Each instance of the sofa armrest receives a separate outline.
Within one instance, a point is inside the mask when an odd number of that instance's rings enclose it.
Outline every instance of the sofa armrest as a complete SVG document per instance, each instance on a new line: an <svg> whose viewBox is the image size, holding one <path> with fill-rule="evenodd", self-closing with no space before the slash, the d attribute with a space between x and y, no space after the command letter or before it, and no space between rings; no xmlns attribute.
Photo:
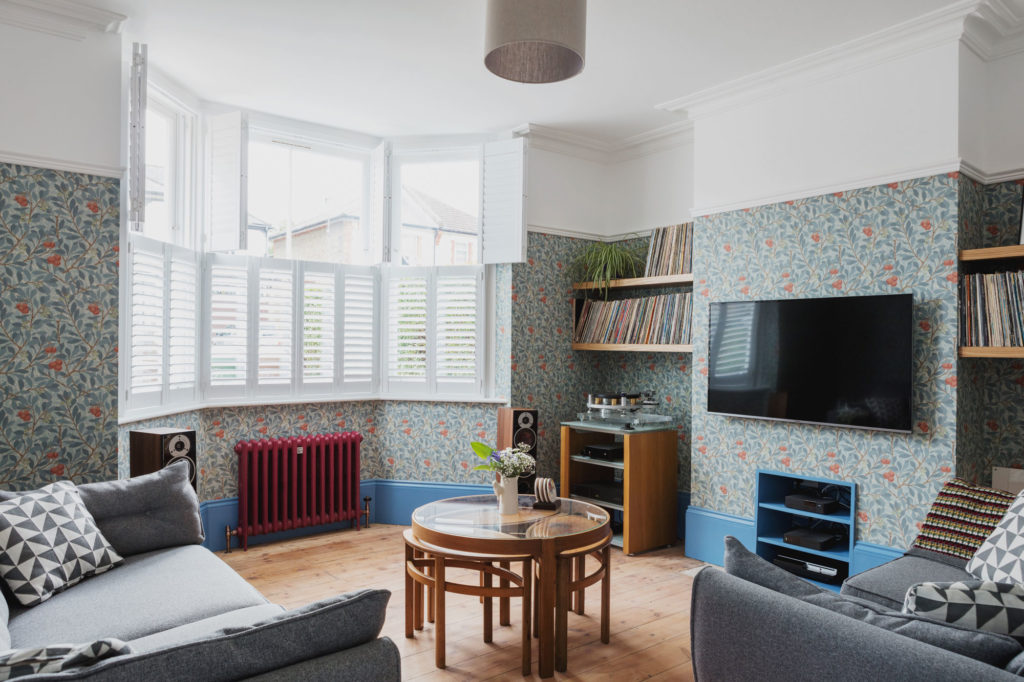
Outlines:
<svg viewBox="0 0 1024 682"><path fill-rule="evenodd" d="M932 682L958 682L968 679L1019 681L1017 676L984 663L902 636L775 592L712 568L705 568L695 577L692 590L691 615L691 648L695 679L699 682L825 680L832 682L858 682L868 679L926 679Z"/></svg>

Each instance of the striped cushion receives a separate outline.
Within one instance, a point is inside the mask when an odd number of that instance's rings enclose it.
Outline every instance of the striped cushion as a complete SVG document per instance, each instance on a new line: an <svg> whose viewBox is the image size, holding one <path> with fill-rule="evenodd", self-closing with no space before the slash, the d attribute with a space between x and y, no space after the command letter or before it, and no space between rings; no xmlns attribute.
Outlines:
<svg viewBox="0 0 1024 682"><path fill-rule="evenodd" d="M965 560L970 559L981 544L992 532L1014 499L1014 495L987 487L975 485L957 477L946 483L940 491L928 514L912 547L931 551Z"/></svg>

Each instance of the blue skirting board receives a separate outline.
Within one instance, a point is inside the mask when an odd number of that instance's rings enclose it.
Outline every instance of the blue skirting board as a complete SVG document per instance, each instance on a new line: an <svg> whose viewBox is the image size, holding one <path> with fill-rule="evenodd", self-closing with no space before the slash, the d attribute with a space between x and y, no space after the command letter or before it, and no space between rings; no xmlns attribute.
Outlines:
<svg viewBox="0 0 1024 682"><path fill-rule="evenodd" d="M709 563L721 566L723 562L724 549L723 540L724 536L731 535L737 538L751 551L755 551L756 537L753 519L733 515L697 507L689 506L686 511L686 525L685 552L687 556ZM902 556L905 550L863 542L855 542L850 567L850 575L859 573Z"/></svg>
<svg viewBox="0 0 1024 682"><path fill-rule="evenodd" d="M490 484L475 484L407 481L379 479L361 481L361 496L373 497L370 507L370 523L408 525L414 509L430 502L451 497L481 494L494 494ZM206 534L205 547L214 551L225 550L225 527L235 528L238 524L238 498L225 498L201 503L200 510ZM351 527L349 521L333 524L250 537L249 546ZM686 510L690 496L688 492L678 492L677 536L681 539L685 536ZM239 547L238 538L232 538L232 547Z"/></svg>

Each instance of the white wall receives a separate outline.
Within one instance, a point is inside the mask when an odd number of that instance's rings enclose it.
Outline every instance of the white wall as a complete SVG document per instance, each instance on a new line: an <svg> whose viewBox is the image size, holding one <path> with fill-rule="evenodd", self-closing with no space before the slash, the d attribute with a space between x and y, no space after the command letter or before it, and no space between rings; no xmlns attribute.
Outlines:
<svg viewBox="0 0 1024 682"><path fill-rule="evenodd" d="M608 223L608 166L601 162L539 148L532 143L528 153L528 186L527 223L534 228L583 233L590 236L606 234Z"/></svg>
<svg viewBox="0 0 1024 682"><path fill-rule="evenodd" d="M693 156L694 147L692 141L653 153L612 164L609 168L609 234L618 234L647 231L655 228L689 221L693 200L694 177Z"/></svg>
<svg viewBox="0 0 1024 682"><path fill-rule="evenodd" d="M960 49L958 81L959 95L958 128L958 146L960 157L969 164L980 169L989 167L987 135L986 131L989 116L988 65L971 50L962 45Z"/></svg>
<svg viewBox="0 0 1024 682"><path fill-rule="evenodd" d="M1015 178L1024 175L1024 88L1021 83L1024 72L1024 53L989 62L986 66L987 99L981 107L987 115L982 125L985 135L985 152L982 162L977 165L988 174Z"/></svg>
<svg viewBox="0 0 1024 682"><path fill-rule="evenodd" d="M821 81L797 84L767 98L702 116L695 112L695 205L699 212L731 209L862 186L949 169L957 162L958 45L953 42Z"/></svg>
<svg viewBox="0 0 1024 682"><path fill-rule="evenodd" d="M78 41L0 24L0 85L3 93L0 108L0 159L27 161L25 157L62 162L67 167L83 166L117 175L121 165L121 78L121 35L95 32Z"/></svg>

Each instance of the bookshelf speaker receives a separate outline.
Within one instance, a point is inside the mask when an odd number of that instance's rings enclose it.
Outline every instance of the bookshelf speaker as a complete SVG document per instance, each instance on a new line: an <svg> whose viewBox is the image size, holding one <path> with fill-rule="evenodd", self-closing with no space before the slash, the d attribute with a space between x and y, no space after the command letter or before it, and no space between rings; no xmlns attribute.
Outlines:
<svg viewBox="0 0 1024 682"><path fill-rule="evenodd" d="M129 432L130 477L134 477L154 472L182 459L188 463L190 483L196 488L197 461L196 456L196 434L194 430L184 430L177 428L153 428L142 430L134 430Z"/></svg>
<svg viewBox="0 0 1024 682"><path fill-rule="evenodd" d="M499 450L523 443L531 447L530 455L537 457L536 449L538 442L538 411L533 409L510 407L499 407L498 412L497 441L496 446ZM520 477L519 482L519 493L524 494L533 494L534 482L536 474Z"/></svg>

